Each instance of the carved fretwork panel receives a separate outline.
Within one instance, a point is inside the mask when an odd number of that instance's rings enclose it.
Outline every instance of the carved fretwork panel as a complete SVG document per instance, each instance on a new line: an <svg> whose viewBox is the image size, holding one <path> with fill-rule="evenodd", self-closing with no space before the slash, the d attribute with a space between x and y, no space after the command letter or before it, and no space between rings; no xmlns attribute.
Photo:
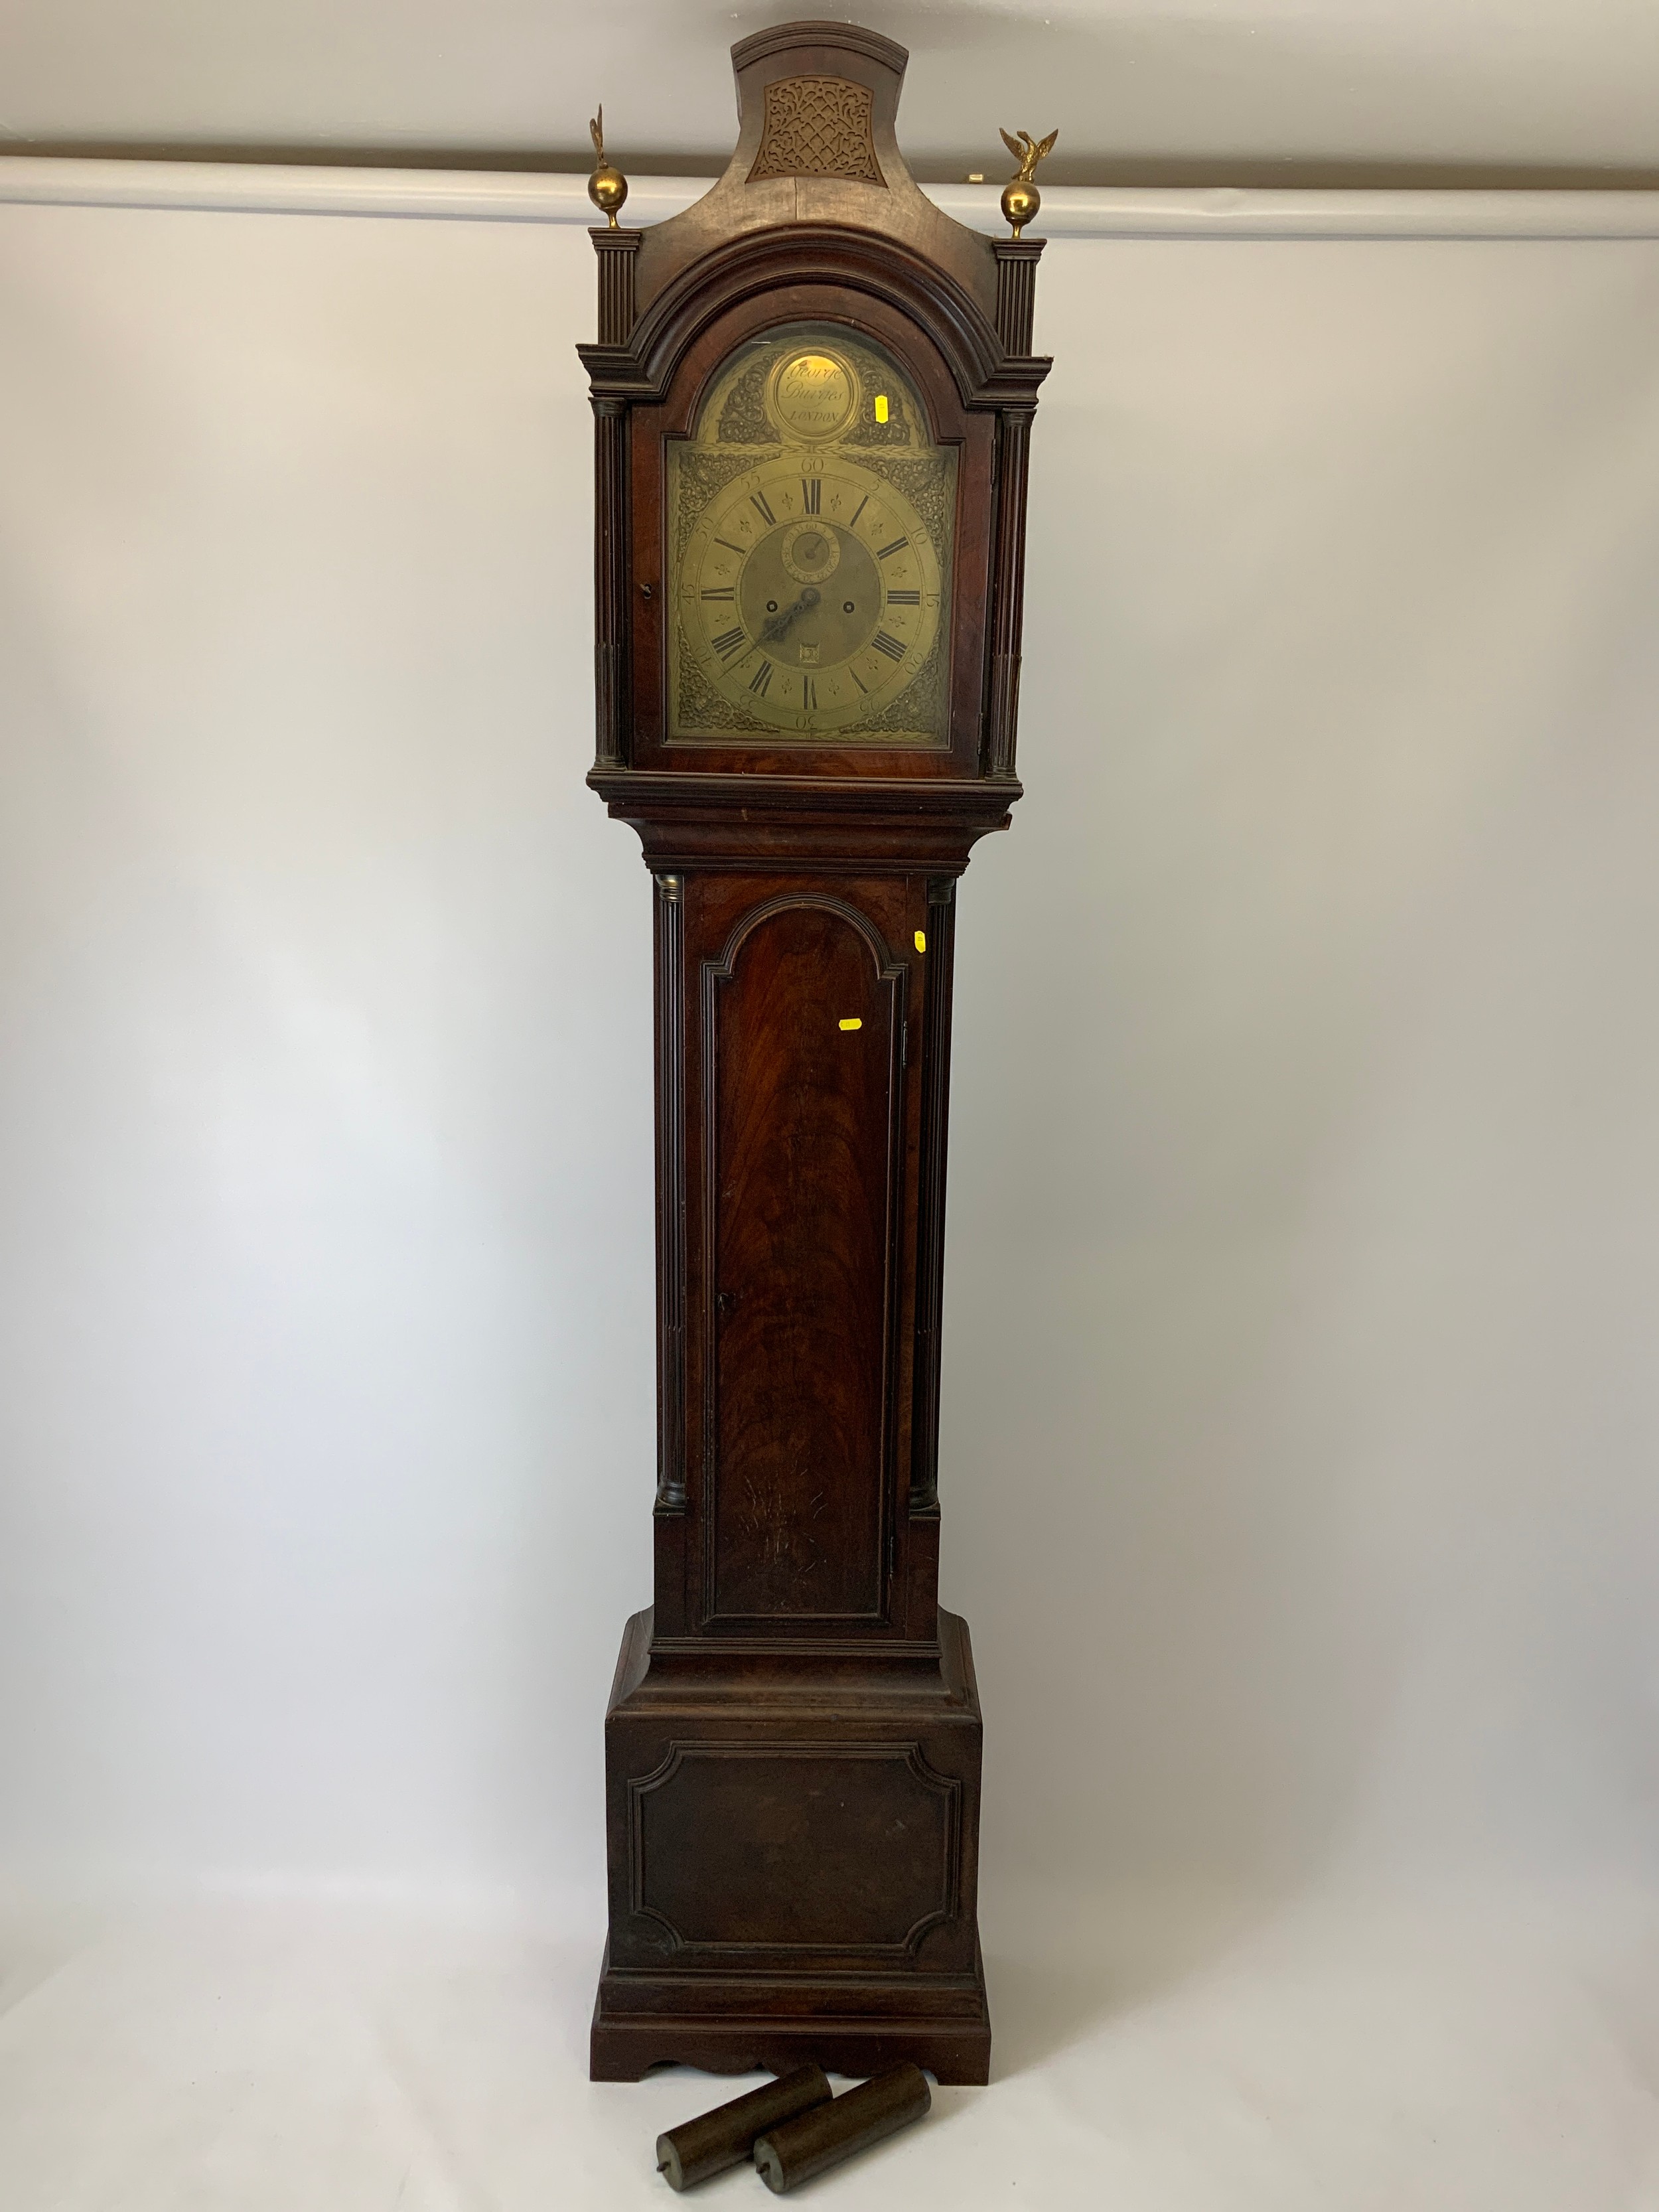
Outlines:
<svg viewBox="0 0 1659 2212"><path fill-rule="evenodd" d="M866 87L830 76L799 76L773 82L764 88L764 131L749 181L793 176L832 178L883 184L872 141L872 94Z"/></svg>

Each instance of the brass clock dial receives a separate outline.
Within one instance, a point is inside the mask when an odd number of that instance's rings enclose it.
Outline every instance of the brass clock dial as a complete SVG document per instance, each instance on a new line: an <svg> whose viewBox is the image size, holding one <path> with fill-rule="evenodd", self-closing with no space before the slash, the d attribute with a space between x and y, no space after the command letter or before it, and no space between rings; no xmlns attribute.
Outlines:
<svg viewBox="0 0 1659 2212"><path fill-rule="evenodd" d="M768 340L718 380L697 435L671 462L671 530L676 564L670 610L673 738L939 743L947 738L944 613L954 496L954 454L927 445L921 409L907 381L870 347L789 332Z"/></svg>
<svg viewBox="0 0 1659 2212"><path fill-rule="evenodd" d="M687 640L709 688L781 730L802 733L840 730L869 717L912 682L927 657L938 628L940 597L938 560L924 522L902 492L852 459L787 453L735 478L710 505L687 546L681 569L680 617Z"/></svg>

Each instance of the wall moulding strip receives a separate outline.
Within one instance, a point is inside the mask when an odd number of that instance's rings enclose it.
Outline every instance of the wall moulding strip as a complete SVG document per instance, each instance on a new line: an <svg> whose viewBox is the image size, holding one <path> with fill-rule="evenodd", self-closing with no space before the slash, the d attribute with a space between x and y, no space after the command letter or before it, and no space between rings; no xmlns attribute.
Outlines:
<svg viewBox="0 0 1659 2212"><path fill-rule="evenodd" d="M1038 230L1047 237L1333 240L1659 239L1659 191L1339 190L1045 186ZM588 225L596 221L583 175L0 155L0 203ZM682 210L709 187L709 178L644 177L630 180L629 224L646 225ZM985 232L1001 234L997 185L930 185L929 196L949 214Z"/></svg>

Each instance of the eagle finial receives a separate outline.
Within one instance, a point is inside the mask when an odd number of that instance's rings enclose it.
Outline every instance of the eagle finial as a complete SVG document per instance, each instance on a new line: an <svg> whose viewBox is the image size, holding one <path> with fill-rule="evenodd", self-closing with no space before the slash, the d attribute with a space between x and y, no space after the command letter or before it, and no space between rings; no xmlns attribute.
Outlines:
<svg viewBox="0 0 1659 2212"><path fill-rule="evenodd" d="M604 144L602 104L594 118L590 119L589 128L597 161L587 184L588 195L597 208L607 216L609 228L617 228L617 212L627 198L629 188L624 176L606 157Z"/></svg>
<svg viewBox="0 0 1659 2212"><path fill-rule="evenodd" d="M1053 149L1059 134L1057 127L1039 142L1024 129L1014 134L1000 128L1000 134L1009 152L1020 163L1017 174L1005 187L1001 196L1001 209L1017 240L1026 224L1034 219L1041 207L1041 197L1034 180L1036 167Z"/></svg>

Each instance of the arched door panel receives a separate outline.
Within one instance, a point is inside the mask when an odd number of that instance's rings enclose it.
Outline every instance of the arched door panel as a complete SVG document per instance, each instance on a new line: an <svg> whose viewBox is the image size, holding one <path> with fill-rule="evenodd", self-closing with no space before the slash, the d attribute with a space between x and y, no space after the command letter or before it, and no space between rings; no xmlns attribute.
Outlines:
<svg viewBox="0 0 1659 2212"><path fill-rule="evenodd" d="M903 980L866 918L838 900L800 897L772 900L740 921L721 959L703 966L705 1388L707 1619L879 1619L885 1608L889 1438Z"/></svg>

